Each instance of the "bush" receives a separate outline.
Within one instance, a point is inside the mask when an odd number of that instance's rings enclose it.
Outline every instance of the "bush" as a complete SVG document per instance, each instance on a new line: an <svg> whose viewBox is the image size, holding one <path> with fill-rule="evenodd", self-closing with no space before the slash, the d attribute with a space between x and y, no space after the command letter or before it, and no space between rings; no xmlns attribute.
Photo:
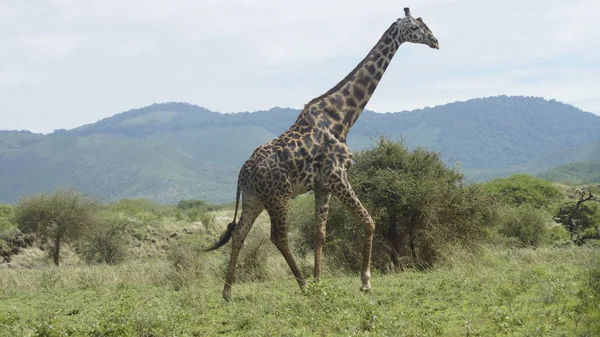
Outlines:
<svg viewBox="0 0 600 337"><path fill-rule="evenodd" d="M376 228L373 247L373 267L380 270L402 268L407 265L428 266L436 262L444 246L457 244L469 246L483 239L486 234L485 225L493 214L491 198L477 185L464 186L462 174L444 165L439 154L421 149L410 151L402 145L381 138L375 148L358 153L355 157L356 163L350 170L349 176L354 189L376 223ZM360 269L363 230L355 214L332 199L327 226L327 236L324 248L324 257L350 269ZM310 219L308 205L302 205L307 210L291 212L305 213L301 225L301 245L314 248L314 207Z"/></svg>
<svg viewBox="0 0 600 337"><path fill-rule="evenodd" d="M107 210L114 212L118 212L128 216L139 220L143 222L149 222L155 220L160 220L164 217L173 213L173 207L158 204L146 199L121 199L119 202L107 205Z"/></svg>
<svg viewBox="0 0 600 337"><path fill-rule="evenodd" d="M207 228L213 223L215 216L212 212L220 207L212 205L202 200L182 200L177 204L176 215L176 220L184 220L184 216L190 222L200 221Z"/></svg>
<svg viewBox="0 0 600 337"><path fill-rule="evenodd" d="M104 214L98 221L98 223L86 233L86 242L84 250L84 254L86 261L96 263L105 263L111 265L119 263L125 259L126 245L127 242L126 237L127 232L131 225L131 221L126 217L115 214Z"/></svg>
<svg viewBox="0 0 600 337"><path fill-rule="evenodd" d="M562 226L556 225L551 225L551 226L547 228L546 232L548 236L548 240L553 243L569 242L570 238L569 232L564 228Z"/></svg>
<svg viewBox="0 0 600 337"><path fill-rule="evenodd" d="M13 208L9 205L4 205L0 204L0 235L7 232L12 231L15 227L16 229L16 224L12 222L13 212Z"/></svg>
<svg viewBox="0 0 600 337"><path fill-rule="evenodd" d="M539 246L548 242L549 236L547 226L551 221L551 216L546 212L527 205L517 207L504 207L500 212L498 223L499 224L498 231L505 237L517 239L517 244L522 247L531 246Z"/></svg>
<svg viewBox="0 0 600 337"><path fill-rule="evenodd" d="M177 209L183 210L196 209L200 209L205 211L209 210L209 205L206 201L202 200L180 200L177 205Z"/></svg>
<svg viewBox="0 0 600 337"><path fill-rule="evenodd" d="M206 246L206 243L194 237L186 237L178 240L169 250L167 254L167 259L174 269L176 273L171 278L176 289L189 285L189 283L206 277L209 272L209 267L205 260L211 256L201 255Z"/></svg>
<svg viewBox="0 0 600 337"><path fill-rule="evenodd" d="M59 190L50 194L44 193L20 200L14 209L14 221L19 225L19 229L25 233L34 233L41 241L42 245L47 245L51 248L50 252L55 264L59 266L61 245L66 242L74 242L81 238L87 229L93 226L100 205L98 201L73 190Z"/></svg>
<svg viewBox="0 0 600 337"><path fill-rule="evenodd" d="M483 188L497 197L506 204L514 206L528 205L537 208L543 208L548 207L559 200L561 196L560 190L554 186L551 182L524 174L517 174L504 178L500 178L494 179L487 183L483 184Z"/></svg>

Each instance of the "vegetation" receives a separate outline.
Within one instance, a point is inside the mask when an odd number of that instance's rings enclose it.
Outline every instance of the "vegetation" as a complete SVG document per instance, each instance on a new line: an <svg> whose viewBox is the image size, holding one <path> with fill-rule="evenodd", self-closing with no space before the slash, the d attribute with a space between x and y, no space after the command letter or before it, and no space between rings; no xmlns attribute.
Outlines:
<svg viewBox="0 0 600 337"><path fill-rule="evenodd" d="M561 194L560 190L547 181L524 174L518 174L505 178L497 178L484 185L485 189L500 199L505 203L516 206L527 205L537 208L542 208L546 207L552 203L558 201Z"/></svg>
<svg viewBox="0 0 600 337"><path fill-rule="evenodd" d="M14 225L11 221L11 220L13 213L13 209L11 205L6 205L0 204L0 234L6 232L10 230L14 227Z"/></svg>
<svg viewBox="0 0 600 337"><path fill-rule="evenodd" d="M0 132L0 166L4 169L0 181L0 203L14 203L20 196L51 191L57 186L72 187L112 203L122 199L143 198L166 204L174 204L183 199L200 199L212 202L228 202L233 199L239 167L257 146L279 135L296 119L299 110L277 108L251 113L221 114L184 103L165 103L125 112L92 124L46 135L9 131ZM518 172L534 173L573 161L600 161L600 117L561 103L532 97L512 97L500 96L453 103L411 112L380 114L365 112L350 132L348 142L351 149L360 151L372 145L371 137L378 134L388 136L393 140L405 139L405 144L411 149L419 146L443 153L443 158L453 165L458 162L469 179L485 180ZM540 158L545 159L537 163L532 162Z"/></svg>
<svg viewBox="0 0 600 337"><path fill-rule="evenodd" d="M569 231L571 240L575 239L578 244L583 244L585 240L589 238L600 239L600 207L592 202L600 202L598 195L600 192L600 186L592 187L589 186L581 189L574 190L570 196L574 201L567 202L561 206L555 216L555 221L563 226Z"/></svg>
<svg viewBox="0 0 600 337"><path fill-rule="evenodd" d="M171 336L241 335L246 336L280 335L299 336L315 335L340 336L480 336L509 335L594 336L600 334L600 288L599 250L585 247L485 250L476 255L458 252L447 256L446 261L428 272L410 270L398 274L376 275L372 292L367 296L358 291L356 275L348 275L323 278L320 284L309 282L307 292L301 293L289 275L262 282L245 282L238 285L233 303L227 304L220 299L222 279L205 276L182 282L178 275L186 275L160 260L149 264L129 264L113 267L101 266L92 268L80 266L41 270L0 270L0 336Z"/></svg>
<svg viewBox="0 0 600 337"><path fill-rule="evenodd" d="M600 208L589 202L581 202L577 212L564 213L565 205L584 188L554 184L530 176L518 175L482 184L467 184L456 168L445 166L438 153L406 147L381 137L374 147L356 154L351 176L353 186L377 222L374 250L373 289L370 294L360 293L355 269L360 257L361 227L352 213L332 201L324 255L324 276L319 284L309 279L306 291L299 291L283 257L269 240L270 230L268 215L261 213L240 254L233 303L222 302L220 294L230 247L211 253L202 252L219 236L233 215L233 206L214 206L200 199L182 200L174 205L160 205L146 199L124 199L118 202L101 203L71 189L23 198L15 205L0 205L0 252L4 260L0 265L0 336L198 336L223 334L232 335L364 335L449 336L530 335L593 336L600 334L600 239L593 236L574 246L566 228L553 221L561 214L571 215L583 236L600 225ZM291 244L299 257L297 261L304 275L311 275L314 225L314 200L309 194L293 200L289 216ZM60 268L52 255L60 245ZM598 192L586 186L584 198ZM59 244L52 245L60 231Z"/></svg>
<svg viewBox="0 0 600 337"><path fill-rule="evenodd" d="M15 208L14 221L19 225L19 229L23 232L36 234L43 246L50 247L51 255L56 266L60 265L60 251L63 244L78 240L86 231L87 227L94 223L95 217L99 208L98 202L75 191L67 190L56 192L52 194L41 194L31 197L22 199Z"/></svg>
<svg viewBox="0 0 600 337"><path fill-rule="evenodd" d="M513 239L513 241L507 240L506 244L522 247L536 247L548 243L550 229L548 225L551 219L550 213L539 209L529 205L525 205L518 207L501 207L498 212L497 229L500 234L509 239Z"/></svg>
<svg viewBox="0 0 600 337"><path fill-rule="evenodd" d="M430 267L439 257L442 250L450 245L473 246L481 242L487 233L484 224L491 211L491 200L476 185L468 186L463 185L463 175L453 168L446 167L437 153L420 148L410 151L404 146L382 137L374 148L358 153L355 157L356 163L349 172L352 185L377 224L374 242L373 265L380 270L403 269L407 263ZM352 212L334 202L328 224L329 235L324 254L346 266L358 270L361 252L354 239L362 236L362 228ZM301 224L302 236L306 245L311 245L314 222L310 217ZM306 213L315 208L309 207Z"/></svg>
<svg viewBox="0 0 600 337"><path fill-rule="evenodd" d="M580 185L589 184L596 184L600 183L600 159L595 162L583 162L571 163L552 168L538 174L540 178L551 181Z"/></svg>
<svg viewBox="0 0 600 337"><path fill-rule="evenodd" d="M100 222L86 231L86 239L84 253L85 258L88 262L105 263L111 265L121 262L125 259L127 242L126 235L132 225L132 219L116 214L108 214L100 217Z"/></svg>

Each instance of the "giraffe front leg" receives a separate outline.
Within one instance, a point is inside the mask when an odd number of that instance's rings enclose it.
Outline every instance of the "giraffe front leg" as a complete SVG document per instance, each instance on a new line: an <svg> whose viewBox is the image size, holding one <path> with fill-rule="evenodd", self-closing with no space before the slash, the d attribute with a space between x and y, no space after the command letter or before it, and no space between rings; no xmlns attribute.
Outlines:
<svg viewBox="0 0 600 337"><path fill-rule="evenodd" d="M314 273L314 277L317 282L320 279L322 267L322 249L324 244L326 233L326 224L328 215L330 196L331 198L331 193L327 192L317 191L315 193L315 230Z"/></svg>
<svg viewBox="0 0 600 337"><path fill-rule="evenodd" d="M271 219L271 240L283 256L291 270L301 290L303 290L305 286L305 281L297 265L290 249L287 234L286 218L289 199L283 197L279 202L273 205L267 205L267 211Z"/></svg>
<svg viewBox="0 0 600 337"><path fill-rule="evenodd" d="M372 246L375 224L371 216L361 203L356 194L347 180L344 172L336 184L333 190L334 195L347 206L350 210L355 212L361 220L365 234L363 244L363 258L361 278L362 284L361 291L368 291L372 288L370 283L371 275L371 262Z"/></svg>

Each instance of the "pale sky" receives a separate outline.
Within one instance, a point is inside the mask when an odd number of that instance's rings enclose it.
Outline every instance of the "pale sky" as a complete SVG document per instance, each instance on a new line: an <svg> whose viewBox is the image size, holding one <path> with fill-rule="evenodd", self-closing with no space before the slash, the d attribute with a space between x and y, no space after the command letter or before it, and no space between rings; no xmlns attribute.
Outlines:
<svg viewBox="0 0 600 337"><path fill-rule="evenodd" d="M403 15L403 7L409 6L414 17L422 16L440 42L440 51L421 45L404 44L396 55L367 108L378 112L401 111L500 94L536 96L563 101L590 112L600 113L600 2L593 0L505 0L499 1L465 0L343 0L164 0L0 0L0 129L22 129L46 133L59 128L67 129L94 122L117 113L159 102L176 101L188 102L219 112L261 111L275 106L299 108L337 83L364 57L391 23Z"/></svg>

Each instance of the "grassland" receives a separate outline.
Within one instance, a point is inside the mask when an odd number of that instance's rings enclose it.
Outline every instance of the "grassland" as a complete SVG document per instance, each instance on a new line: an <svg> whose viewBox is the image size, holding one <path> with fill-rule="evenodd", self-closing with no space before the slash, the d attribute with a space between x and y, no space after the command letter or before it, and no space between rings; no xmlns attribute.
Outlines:
<svg viewBox="0 0 600 337"><path fill-rule="evenodd" d="M81 247L65 246L62 251L60 268L52 265L47 253L34 245L12 256L10 263L0 263L0 336L351 336L600 336L600 246L593 242L581 247L559 241L534 248L511 248L500 240L491 239L469 250L447 247L437 265L426 270L406 269L401 272L374 272L373 289L368 295L359 292L360 278L329 260L325 246L324 278L318 284L310 279L304 292L299 289L284 260L269 239L269 220L266 213L261 214L247 239L238 263L232 303L221 300L222 284L230 247L204 254L201 250L215 240L233 216L230 205L203 212L153 204L142 199L107 205L105 210L128 216L132 222L127 230L126 259L118 265L92 264L82 260ZM311 275L312 257L297 250L297 261L304 274ZM311 218L313 207L297 199L293 205L310 207L294 209L293 215L296 220L303 214ZM290 234L291 243L298 248L300 235L295 225ZM5 222L3 232L9 233L11 224Z"/></svg>
<svg viewBox="0 0 600 337"><path fill-rule="evenodd" d="M165 259L132 262L113 267L72 265L59 268L49 267L34 269L0 269L0 336L212 336L219 335L262 336L370 336L597 336L600 332L600 250L584 247L525 249L483 248L475 254L459 251L449 252L445 261L432 270L374 275L374 290L369 294L362 294L358 289L358 276L332 272L319 283L309 282L306 292L301 292L281 264L272 264L264 282L248 279L235 285L233 303L226 303L220 299L221 275L175 268ZM208 268L220 269L225 255L217 252L217 256L196 256ZM267 252L269 258L278 258Z"/></svg>

